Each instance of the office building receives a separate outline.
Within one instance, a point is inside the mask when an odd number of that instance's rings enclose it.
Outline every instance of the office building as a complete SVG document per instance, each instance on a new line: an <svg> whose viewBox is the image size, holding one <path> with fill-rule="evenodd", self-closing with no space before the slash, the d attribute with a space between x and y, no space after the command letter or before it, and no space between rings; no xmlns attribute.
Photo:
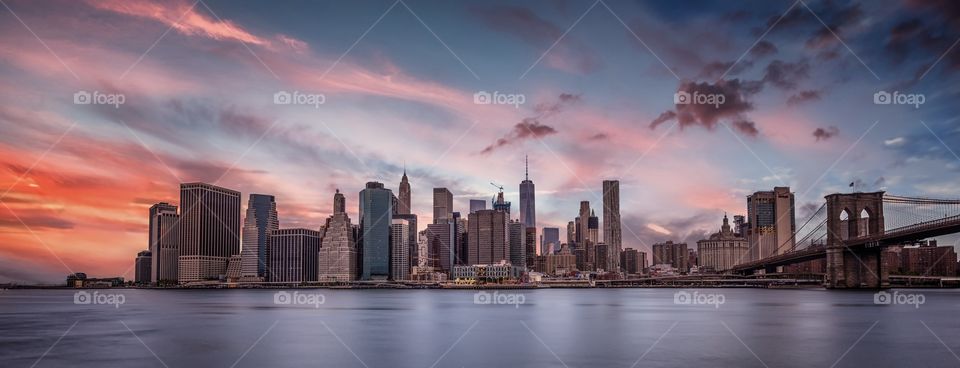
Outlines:
<svg viewBox="0 0 960 368"><path fill-rule="evenodd" d="M152 256L150 250L145 250L138 252L135 262L135 283L138 285L147 285L151 283L151 278Z"/></svg>
<svg viewBox="0 0 960 368"><path fill-rule="evenodd" d="M956 276L957 256L956 252L953 246L937 246L936 240L923 241L913 245L903 247L900 253L900 268L898 273L906 275L927 276L952 277Z"/></svg>
<svg viewBox="0 0 960 368"><path fill-rule="evenodd" d="M606 268L611 272L617 272L622 269L619 263L619 255L622 250L622 236L620 210L620 199L619 180L603 180L602 185L603 193L602 197L603 205L602 215L603 229L603 241L610 247L609 251L610 255Z"/></svg>
<svg viewBox="0 0 960 368"><path fill-rule="evenodd" d="M509 262L515 266L522 268L526 266L526 229L522 222L513 219L509 224Z"/></svg>
<svg viewBox="0 0 960 368"><path fill-rule="evenodd" d="M449 273L455 263L456 249L457 239L456 222L449 219L446 223L440 223L428 224L425 235L427 239L427 261L426 266L432 267L439 272Z"/></svg>
<svg viewBox="0 0 960 368"><path fill-rule="evenodd" d="M226 275L229 257L240 254L240 192L204 183L185 183L180 185L181 218L179 224L179 259L178 276L180 283L209 280L216 280Z"/></svg>
<svg viewBox="0 0 960 368"><path fill-rule="evenodd" d="M180 216L177 212L178 207L162 202L149 207L149 249L151 253L150 282L156 285L167 285L176 284L178 279L179 237L178 225Z"/></svg>
<svg viewBox="0 0 960 368"><path fill-rule="evenodd" d="M594 245L595 257L596 261L595 268L596 271L602 271L611 272L605 269L606 262L602 262L609 258L609 246L606 244L601 242Z"/></svg>
<svg viewBox="0 0 960 368"><path fill-rule="evenodd" d="M411 189L406 172L405 167L404 170L399 187L398 196L398 205L396 211L397 214L403 215L412 214L411 203Z"/></svg>
<svg viewBox="0 0 960 368"><path fill-rule="evenodd" d="M361 280L385 280L390 278L390 226L392 222L392 204L393 194L389 189L385 189L382 183L376 182L368 182L364 190L359 193L359 211L361 234L360 240L361 246L362 267Z"/></svg>
<svg viewBox="0 0 960 368"><path fill-rule="evenodd" d="M357 256L356 233L355 228L345 210L345 196L337 190L334 197L334 213L326 220L325 224L321 229L321 246L318 256L318 282L347 282L355 280L357 276Z"/></svg>
<svg viewBox="0 0 960 368"><path fill-rule="evenodd" d="M528 227L524 229L525 233L524 236L526 268L529 270L533 270L535 266L537 254L537 248L536 227Z"/></svg>
<svg viewBox="0 0 960 368"><path fill-rule="evenodd" d="M493 209L499 211L505 212L509 219L511 212L511 202L505 201L504 198L504 194L501 187L500 191L498 193L494 198L492 204Z"/></svg>
<svg viewBox="0 0 960 368"><path fill-rule="evenodd" d="M498 210L480 210L469 215L468 224L468 241L466 265L491 264L510 260L509 247L509 233L508 228L509 216L506 212Z"/></svg>
<svg viewBox="0 0 960 368"><path fill-rule="evenodd" d="M775 187L773 191L759 191L747 197L748 216L747 221L747 238L750 249L749 260L757 260L779 254L793 248L795 240L793 235L796 230L794 201L794 196L789 187Z"/></svg>
<svg viewBox="0 0 960 368"><path fill-rule="evenodd" d="M636 249L630 248L625 248L620 254L620 262L622 267L622 271L626 274L639 274L638 267L638 253Z"/></svg>
<svg viewBox="0 0 960 368"><path fill-rule="evenodd" d="M470 211L468 212L472 213L477 211L486 209L486 201L484 200L478 200L472 199L469 201L470 207Z"/></svg>
<svg viewBox="0 0 960 368"><path fill-rule="evenodd" d="M542 229L542 232L540 254L542 255L546 255L553 252L559 251L560 245L559 228L553 227L546 227ZM551 252L551 248L553 249Z"/></svg>
<svg viewBox="0 0 960 368"><path fill-rule="evenodd" d="M724 215L722 225L719 232L713 234L707 239L701 240L697 242L698 265L701 272L707 272L712 271L721 272L727 270L740 263L746 262L749 248L746 238L736 235L730 225L727 216Z"/></svg>
<svg viewBox="0 0 960 368"><path fill-rule="evenodd" d="M279 229L279 224L276 206L275 197L271 195L255 194L250 194L242 230L241 273L241 281L264 281L268 279L269 266L270 236L273 231Z"/></svg>
<svg viewBox="0 0 960 368"><path fill-rule="evenodd" d="M407 232L408 234L408 238L407 242L408 246L407 254L408 260L408 270L418 265L419 250L418 245L418 216L415 214L394 214L392 219L400 219L406 221L408 228Z"/></svg>
<svg viewBox="0 0 960 368"><path fill-rule="evenodd" d="M570 221L569 223L568 221L566 235L567 243L572 247L574 243L575 244L577 240L576 236L576 222L578 221Z"/></svg>
<svg viewBox="0 0 960 368"><path fill-rule="evenodd" d="M433 223L444 223L452 217L453 209L453 194L446 188L433 188Z"/></svg>
<svg viewBox="0 0 960 368"><path fill-rule="evenodd" d="M321 246L321 235L319 231L301 228L273 230L270 234L268 266L270 271L267 280L273 283L297 284L319 281L319 261L318 256Z"/></svg>
<svg viewBox="0 0 960 368"><path fill-rule="evenodd" d="M529 168L526 156L525 159L525 178L521 183L519 187L520 207L519 220L525 228L536 227L535 193L535 185L529 178Z"/></svg>
<svg viewBox="0 0 960 368"><path fill-rule="evenodd" d="M568 244L562 244L558 252L554 254L547 254L545 257L545 263L543 272L546 274L556 276L562 276L572 272L577 271L576 262L576 258Z"/></svg>
<svg viewBox="0 0 960 368"><path fill-rule="evenodd" d="M653 245L653 266L664 265L668 265L682 273L688 272L690 268L689 260L690 254L686 243L675 243L671 240L664 243L658 243Z"/></svg>
<svg viewBox="0 0 960 368"><path fill-rule="evenodd" d="M410 223L404 219L396 218L392 220L390 228L391 233L390 240L391 244L390 248L391 254L391 279L395 281L407 280L411 272L411 267L409 254L410 250Z"/></svg>

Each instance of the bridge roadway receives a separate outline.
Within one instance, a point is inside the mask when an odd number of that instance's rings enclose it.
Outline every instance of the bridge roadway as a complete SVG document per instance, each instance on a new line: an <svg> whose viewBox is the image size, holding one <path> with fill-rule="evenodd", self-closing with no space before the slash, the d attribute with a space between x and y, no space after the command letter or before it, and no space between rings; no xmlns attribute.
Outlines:
<svg viewBox="0 0 960 368"><path fill-rule="evenodd" d="M867 248L883 247L921 240L928 238L960 232L960 215L919 223L899 228L878 234L846 240L843 244L844 248L851 250L860 250ZM774 256L759 260L740 264L730 270L736 273L743 273L750 271L794 264L826 257L826 246L819 245Z"/></svg>

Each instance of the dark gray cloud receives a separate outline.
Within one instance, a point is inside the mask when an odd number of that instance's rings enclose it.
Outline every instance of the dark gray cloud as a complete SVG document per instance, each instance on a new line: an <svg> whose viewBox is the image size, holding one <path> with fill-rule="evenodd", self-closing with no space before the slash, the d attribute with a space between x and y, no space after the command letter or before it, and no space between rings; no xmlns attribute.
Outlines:
<svg viewBox="0 0 960 368"><path fill-rule="evenodd" d="M787 101L787 105L794 106L807 102L819 100L821 99L821 91L817 90L804 90L790 96Z"/></svg>
<svg viewBox="0 0 960 368"><path fill-rule="evenodd" d="M686 93L692 96L696 94L703 95L716 95L725 97L723 103L714 105L697 103L683 104L675 104L676 108L662 113L650 123L651 130L665 122L676 119L680 125L681 129L694 126L701 126L712 131L720 121L727 120L732 124L733 128L749 136L756 136L758 131L754 123L745 118L745 113L752 110L754 105L747 99L762 90L762 83L755 81L742 81L738 79L730 80L722 80L716 83L686 81L681 83L677 93Z"/></svg>
<svg viewBox="0 0 960 368"><path fill-rule="evenodd" d="M494 151L495 149L526 140L527 139L538 138L557 133L557 130L550 126L542 124L535 118L526 118L521 122L516 124L508 134L500 138L494 143L484 148L480 154L488 154Z"/></svg>
<svg viewBox="0 0 960 368"><path fill-rule="evenodd" d="M816 140L817 141L823 141L828 140L840 133L839 127L831 126L826 128L818 128L812 133Z"/></svg>
<svg viewBox="0 0 960 368"><path fill-rule="evenodd" d="M796 62L785 62L781 60L775 60L766 66L763 81L784 90L790 90L795 89L800 81L809 77L809 72L810 68L809 63L803 60Z"/></svg>
<svg viewBox="0 0 960 368"><path fill-rule="evenodd" d="M773 44L765 40L762 40L755 45L749 52L751 56L758 59L764 57L776 54L778 52L778 48Z"/></svg>

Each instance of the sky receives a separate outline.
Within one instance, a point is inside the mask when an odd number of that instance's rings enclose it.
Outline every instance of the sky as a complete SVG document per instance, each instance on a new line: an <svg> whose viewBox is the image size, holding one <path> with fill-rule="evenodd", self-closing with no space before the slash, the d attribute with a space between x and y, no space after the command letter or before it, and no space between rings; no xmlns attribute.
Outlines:
<svg viewBox="0 0 960 368"><path fill-rule="evenodd" d="M469 199L490 199L501 184L517 215L525 155L536 185L537 227L565 227L577 214L580 200L588 200L600 215L602 180L619 179L624 246L648 251L653 243L668 240L693 242L719 229L723 214L744 214L747 194L786 185L797 194L798 223L830 193L847 192L852 181L863 191L882 190L903 196L960 198L960 125L957 121L960 61L960 3L951 0L825 1L582 1L464 2L423 0L349 1L1 1L0 26L0 282L53 283L76 271L99 277L132 277L135 253L147 248L148 207L162 201L179 204L178 183L204 181L243 192L275 194L281 227L318 228L331 213L334 190L346 192L349 215L356 221L358 193L367 181L379 181L396 191L405 167L412 187L413 209L423 225L432 221L432 187L447 187L454 193L456 211L467 212ZM674 103L677 92L726 96L720 105ZM882 90L923 104L875 104L874 97ZM276 93L285 92L316 104L276 103ZM498 96L501 103L476 103L483 91ZM76 103L84 91L95 103Z"/></svg>

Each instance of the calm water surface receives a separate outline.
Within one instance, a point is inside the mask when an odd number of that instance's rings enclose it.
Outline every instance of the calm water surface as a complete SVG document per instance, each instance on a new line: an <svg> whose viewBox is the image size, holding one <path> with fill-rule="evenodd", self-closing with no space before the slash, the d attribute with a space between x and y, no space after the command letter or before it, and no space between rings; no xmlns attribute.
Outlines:
<svg viewBox="0 0 960 368"><path fill-rule="evenodd" d="M722 293L723 305L697 305L675 304L676 289L618 289L503 291L523 305L474 304L475 291L429 290L299 290L303 303L318 293L323 295L323 305L275 304L276 290L99 290L101 297L123 295L123 305L74 304L74 290L7 290L0 292L0 367L366 367L872 367L960 367L960 343L960 290L898 290L902 293L921 293L923 305L875 305L873 292L812 290L701 289L698 293Z"/></svg>

